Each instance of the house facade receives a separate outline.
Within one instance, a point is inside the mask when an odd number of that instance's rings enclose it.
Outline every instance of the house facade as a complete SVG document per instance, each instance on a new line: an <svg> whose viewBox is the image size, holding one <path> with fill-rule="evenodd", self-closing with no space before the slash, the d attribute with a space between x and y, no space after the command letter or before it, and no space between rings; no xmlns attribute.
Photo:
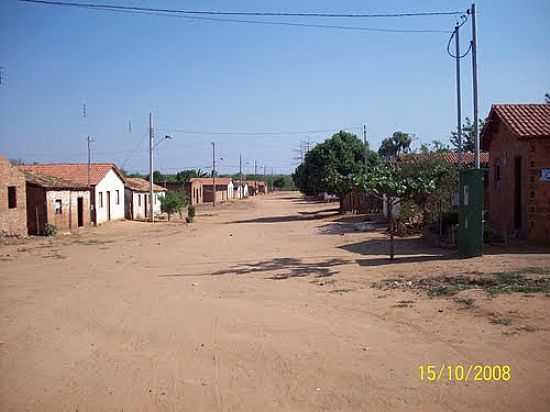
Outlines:
<svg viewBox="0 0 550 412"><path fill-rule="evenodd" d="M190 201L192 205L198 205L204 203L203 194L203 187L202 178L191 178L185 185L185 190Z"/></svg>
<svg viewBox="0 0 550 412"><path fill-rule="evenodd" d="M25 171L66 180L85 187L90 187L92 220L96 224L101 224L109 221L124 219L125 215L124 198L124 178L117 166L111 163L92 163L89 168L87 163L75 163L73 164L46 164L26 165L19 167Z"/></svg>
<svg viewBox="0 0 550 412"><path fill-rule="evenodd" d="M24 174L10 163L6 158L0 155L0 236L23 236L27 235L27 228L25 178Z"/></svg>
<svg viewBox="0 0 550 412"><path fill-rule="evenodd" d="M489 152L490 163L488 181L488 196L489 200L488 217L490 228L507 239L519 238L535 242L550 243L550 104L504 104L493 105L481 134L481 147Z"/></svg>
<svg viewBox="0 0 550 412"><path fill-rule="evenodd" d="M26 181L27 223L29 234L36 235L42 234L46 225L54 225L58 231L74 231L81 227L89 225L91 221L90 210L90 191L85 187L66 180L24 171Z"/></svg>
<svg viewBox="0 0 550 412"><path fill-rule="evenodd" d="M216 202L221 202L234 199L234 193L232 178L217 177L215 180L215 190L213 185L214 181L212 178L204 178L196 179L201 181L203 192L203 202L213 202L215 195Z"/></svg>
<svg viewBox="0 0 550 412"><path fill-rule="evenodd" d="M245 198L249 196L248 190L248 186L246 182L241 183L239 180L233 180L233 189L234 193L233 198L236 199L241 199Z"/></svg>
<svg viewBox="0 0 550 412"><path fill-rule="evenodd" d="M125 178L125 215L126 219L135 220L146 220L150 218L150 182L144 179L138 178ZM168 189L154 184L153 187L154 194L153 207L153 212L155 216L161 214L161 201Z"/></svg>

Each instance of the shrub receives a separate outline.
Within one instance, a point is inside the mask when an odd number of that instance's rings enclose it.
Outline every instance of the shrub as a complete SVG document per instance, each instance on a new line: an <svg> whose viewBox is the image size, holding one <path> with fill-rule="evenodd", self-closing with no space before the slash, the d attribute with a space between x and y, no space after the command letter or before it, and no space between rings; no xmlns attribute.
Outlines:
<svg viewBox="0 0 550 412"><path fill-rule="evenodd" d="M189 205L188 208L188 215L187 219L188 223L192 223L194 220L196 212L196 210L195 206L191 205Z"/></svg>
<svg viewBox="0 0 550 412"><path fill-rule="evenodd" d="M164 197L160 197L161 204L161 208L162 212L167 213L168 217L168 220L170 220L172 214L180 212L187 202L186 198L184 194L180 192L167 192Z"/></svg>
<svg viewBox="0 0 550 412"><path fill-rule="evenodd" d="M57 229L55 225L47 224L45 224L43 231L43 235L46 236L55 236L57 232Z"/></svg>

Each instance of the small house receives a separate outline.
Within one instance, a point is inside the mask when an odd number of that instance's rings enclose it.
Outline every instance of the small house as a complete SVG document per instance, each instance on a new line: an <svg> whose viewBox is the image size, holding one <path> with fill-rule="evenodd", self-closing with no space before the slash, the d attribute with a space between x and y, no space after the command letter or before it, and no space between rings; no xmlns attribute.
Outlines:
<svg viewBox="0 0 550 412"><path fill-rule="evenodd" d="M150 182L141 178L125 178L125 218L132 220L147 220L150 216ZM158 185L154 184L153 187L154 196L153 201L153 212L155 216L161 214L161 200L165 195L167 189Z"/></svg>
<svg viewBox="0 0 550 412"><path fill-rule="evenodd" d="M124 219L125 215L124 198L124 183L125 179L116 165L111 163L92 163L89 165L85 163L67 163L63 164L41 164L20 166L21 170L42 175L49 176L70 181L80 186L90 188L90 194L92 206L92 221L96 224L101 224L113 220L117 220Z"/></svg>
<svg viewBox="0 0 550 412"><path fill-rule="evenodd" d="M42 234L47 224L52 225L59 231L73 231L90 224L90 192L86 186L63 179L31 172L24 172L26 181L26 204L28 233L34 235Z"/></svg>
<svg viewBox="0 0 550 412"><path fill-rule="evenodd" d="M245 198L249 196L248 190L248 186L245 180L242 184L240 180L234 180L233 183L234 194L233 197L235 199L241 199Z"/></svg>
<svg viewBox="0 0 550 412"><path fill-rule="evenodd" d="M536 242L550 242L550 104L497 104L492 107L481 134L481 147L489 152L490 162L488 184L488 219L491 230L507 239L514 238L524 239Z"/></svg>
<svg viewBox="0 0 550 412"><path fill-rule="evenodd" d="M191 205L195 205L202 204L204 200L203 197L203 187L202 178L191 178L186 182L185 187L185 191L190 201Z"/></svg>
<svg viewBox="0 0 550 412"><path fill-rule="evenodd" d="M25 176L19 169L14 166L4 157L0 155L0 236L23 236L27 235L26 199L25 183Z"/></svg>
<svg viewBox="0 0 550 412"><path fill-rule="evenodd" d="M214 187L214 178L199 178L191 179L191 181L198 181L202 184L203 198L203 202L213 202L215 195L216 202L221 202L233 199L234 194L233 183L231 178L217 177L215 179L215 190Z"/></svg>

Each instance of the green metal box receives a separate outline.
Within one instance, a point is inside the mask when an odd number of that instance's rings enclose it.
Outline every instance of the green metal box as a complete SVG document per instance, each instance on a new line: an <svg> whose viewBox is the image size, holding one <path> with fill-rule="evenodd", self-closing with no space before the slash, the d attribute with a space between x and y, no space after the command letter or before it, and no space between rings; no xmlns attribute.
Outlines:
<svg viewBox="0 0 550 412"><path fill-rule="evenodd" d="M461 257L474 257L482 255L483 247L483 229L484 189L484 181L485 171L482 169L464 169L460 171L460 182L459 186L460 206L458 236L457 240L459 253Z"/></svg>

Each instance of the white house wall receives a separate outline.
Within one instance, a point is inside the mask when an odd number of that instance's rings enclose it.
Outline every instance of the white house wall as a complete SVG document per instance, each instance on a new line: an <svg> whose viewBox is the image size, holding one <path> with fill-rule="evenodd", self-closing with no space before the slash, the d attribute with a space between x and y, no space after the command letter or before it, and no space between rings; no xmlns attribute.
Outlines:
<svg viewBox="0 0 550 412"><path fill-rule="evenodd" d="M149 193L144 192L132 191L133 220L144 220L148 217L148 213L146 214L145 208L148 203L150 197ZM160 198L164 198L165 194L164 192L155 192L154 214L157 215L161 214L161 205Z"/></svg>
<svg viewBox="0 0 550 412"><path fill-rule="evenodd" d="M110 191L110 202L111 220L117 220L124 219L125 215L124 200L124 183L116 173L114 170L110 170L100 182L95 187L95 199L96 219L97 225L108 221L107 191ZM103 206L100 208L100 197L99 193L102 193L103 201ZM118 203L117 200L117 190L118 192Z"/></svg>

